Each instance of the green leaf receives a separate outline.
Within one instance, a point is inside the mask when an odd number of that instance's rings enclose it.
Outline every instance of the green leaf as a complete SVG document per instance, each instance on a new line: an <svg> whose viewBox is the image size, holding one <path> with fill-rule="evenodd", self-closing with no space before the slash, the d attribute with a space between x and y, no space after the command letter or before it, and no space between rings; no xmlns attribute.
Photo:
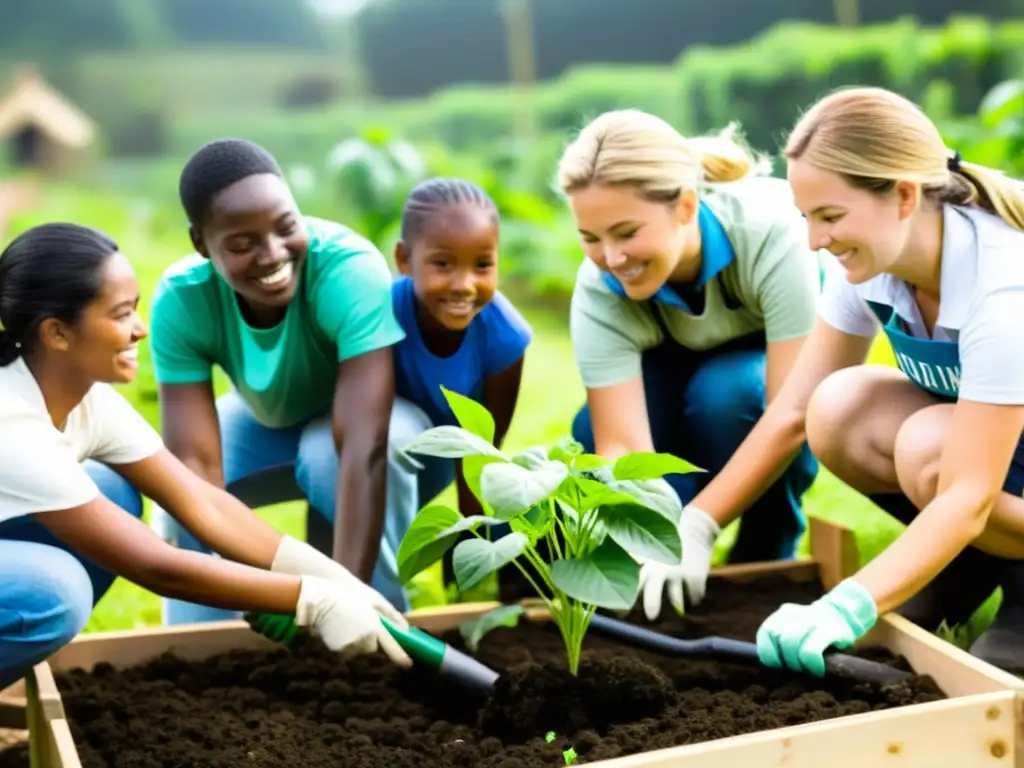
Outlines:
<svg viewBox="0 0 1024 768"><path fill-rule="evenodd" d="M1017 80L1011 79L999 83L984 95L978 111L983 123L986 127L993 128L1015 114L1024 110L1024 80Z"/></svg>
<svg viewBox="0 0 1024 768"><path fill-rule="evenodd" d="M414 576L437 562L458 538L457 533L440 537L444 531L463 520L462 516L455 510L443 505L431 505L423 509L416 515L401 541L397 554L397 559L400 581L405 584Z"/></svg>
<svg viewBox="0 0 1024 768"><path fill-rule="evenodd" d="M612 463L609 459L597 455L584 453L576 456L573 465L576 470L594 470Z"/></svg>
<svg viewBox="0 0 1024 768"><path fill-rule="evenodd" d="M682 513L682 505L677 494L667 482L661 479L644 481L619 481L609 484L609 489L622 493L644 506L657 512L678 526Z"/></svg>
<svg viewBox="0 0 1024 768"><path fill-rule="evenodd" d="M584 603L612 610L629 610L634 605L639 585L639 566L627 552L612 539L608 538L588 557L580 559L557 560L551 564L551 578L555 586L569 596Z"/></svg>
<svg viewBox="0 0 1024 768"><path fill-rule="evenodd" d="M568 475L568 468L560 462L547 460L535 469L531 470L513 463L493 463L484 467L481 479L481 487L484 499L491 508L495 516L503 520L509 520L519 515L548 498L556 491Z"/></svg>
<svg viewBox="0 0 1024 768"><path fill-rule="evenodd" d="M472 539L459 542L453 553L453 567L459 589L466 590L474 586L490 574L515 559L524 549L528 543L527 537L520 533L512 532L494 542L483 539Z"/></svg>
<svg viewBox="0 0 1024 768"><path fill-rule="evenodd" d="M612 539L632 555L655 559L670 565L678 565L682 559L681 540L677 527L669 520L657 512L637 504L610 505L601 509L599 520L603 523Z"/></svg>
<svg viewBox="0 0 1024 768"><path fill-rule="evenodd" d="M573 458L583 452L583 446L570 436L564 438L551 448L547 455L549 459L569 464Z"/></svg>
<svg viewBox="0 0 1024 768"><path fill-rule="evenodd" d="M416 453L446 458L458 458L481 455L493 457L507 461L506 457L489 442L475 434L459 427L443 425L425 430L400 449L407 453Z"/></svg>
<svg viewBox="0 0 1024 768"><path fill-rule="evenodd" d="M572 482L581 493L582 501L580 505L584 511L607 505L636 503L636 498L622 491L616 490L597 481L584 477L577 476L572 478ZM575 503L574 499L568 494L563 496L571 503Z"/></svg>
<svg viewBox="0 0 1024 768"><path fill-rule="evenodd" d="M441 386L442 391L461 428L476 435L490 443L494 442L495 424L492 416L484 406L474 400Z"/></svg>
<svg viewBox="0 0 1024 768"><path fill-rule="evenodd" d="M530 470L538 468L544 465L548 460L547 451L541 446L535 446L526 449L512 458L512 462L518 465Z"/></svg>
<svg viewBox="0 0 1024 768"><path fill-rule="evenodd" d="M443 530L438 534L438 538L455 534L456 535L468 530L473 530L482 524L490 526L503 524L504 521L491 517L478 515L467 517L463 517L456 523Z"/></svg>
<svg viewBox="0 0 1024 768"><path fill-rule="evenodd" d="M650 480L660 478L667 474L684 474L698 471L702 471L693 464L673 455L664 453L638 452L621 456L615 463L613 472L616 480Z"/></svg>
<svg viewBox="0 0 1024 768"><path fill-rule="evenodd" d="M463 475L467 485L476 498L480 501L483 506L485 511L489 511L488 506L484 500L481 485L481 478L483 470L488 464L505 461L504 458L489 456L475 455L477 456L466 456L461 461Z"/></svg>
<svg viewBox="0 0 1024 768"><path fill-rule="evenodd" d="M465 622L459 625L459 632L472 652L478 652L480 642L487 633L498 627L516 627L525 610L521 604L510 604L494 609L473 620Z"/></svg>
<svg viewBox="0 0 1024 768"><path fill-rule="evenodd" d="M533 542L543 538L555 523L548 504L540 504L532 508L524 514L516 517L509 521L512 530L523 533Z"/></svg>

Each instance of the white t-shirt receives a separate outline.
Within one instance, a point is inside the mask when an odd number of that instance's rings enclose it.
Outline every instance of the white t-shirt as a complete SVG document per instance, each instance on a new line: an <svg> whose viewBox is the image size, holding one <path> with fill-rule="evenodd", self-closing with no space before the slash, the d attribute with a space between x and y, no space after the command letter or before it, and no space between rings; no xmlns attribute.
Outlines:
<svg viewBox="0 0 1024 768"><path fill-rule="evenodd" d="M946 205L943 212L944 225L940 282L940 308L933 335L929 336L907 283L886 273L859 285L850 285L841 266L831 257L828 262L820 314L831 326L850 334L872 338L881 327L892 344L899 367L919 387L947 400L964 399L991 404L1024 404L1024 234L993 215L977 208Z"/></svg>
<svg viewBox="0 0 1024 768"><path fill-rule="evenodd" d="M84 399L70 414L63 433L54 426L35 378L21 358L0 370L0 521L34 513L72 508L88 503L99 495L99 490L80 464L90 458L109 464L130 464L152 456L163 447L161 437L124 398L109 385L95 384Z"/></svg>

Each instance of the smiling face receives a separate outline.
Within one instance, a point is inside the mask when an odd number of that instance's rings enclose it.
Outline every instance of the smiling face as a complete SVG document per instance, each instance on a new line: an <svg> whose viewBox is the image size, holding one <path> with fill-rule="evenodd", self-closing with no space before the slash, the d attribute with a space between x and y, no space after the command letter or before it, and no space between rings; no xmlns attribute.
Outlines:
<svg viewBox="0 0 1024 768"><path fill-rule="evenodd" d="M107 383L128 383L136 377L138 370L138 343L148 336L148 329L138 313L139 291L138 280L127 258L120 253L114 253L104 262L100 275L100 285L97 297L84 308L76 323L68 325L51 318L42 323L41 331L44 346L62 351L68 364L89 380Z"/></svg>
<svg viewBox="0 0 1024 768"><path fill-rule="evenodd" d="M820 169L803 160L790 160L788 167L788 178L797 206L806 218L811 249L827 249L834 255L846 271L848 281L854 284L863 283L884 272L891 271L906 249L911 230L911 220L917 204L918 189L915 185L904 182L893 183L888 191L880 192L857 187L841 175Z"/></svg>
<svg viewBox="0 0 1024 768"><path fill-rule="evenodd" d="M441 326L452 331L463 331L472 320L491 300L497 288L498 272L498 222L494 211L475 204L453 204L438 210L411 243L400 243L396 249L396 263L403 274L411 276L418 301Z"/></svg>
<svg viewBox="0 0 1024 768"><path fill-rule="evenodd" d="M670 279L680 279L681 262L689 240L699 242L699 235L695 231L697 199L692 192L684 192L677 203L662 203L646 201L631 188L599 185L592 185L567 195L580 235L585 255L599 267L617 278L630 298L640 300L651 297Z"/></svg>
<svg viewBox="0 0 1024 768"><path fill-rule="evenodd" d="M221 191L214 199L200 230L192 233L194 245L200 253L210 259L215 269L255 314L281 312L295 295L308 247L308 236L300 213L289 188L282 178L272 174L258 174L241 180Z"/></svg>

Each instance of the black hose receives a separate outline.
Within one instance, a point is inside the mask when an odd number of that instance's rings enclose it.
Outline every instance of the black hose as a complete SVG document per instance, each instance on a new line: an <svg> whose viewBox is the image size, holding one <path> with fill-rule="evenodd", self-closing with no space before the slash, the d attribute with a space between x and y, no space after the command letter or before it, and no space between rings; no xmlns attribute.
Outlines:
<svg viewBox="0 0 1024 768"><path fill-rule="evenodd" d="M681 657L714 657L724 660L747 661L760 664L756 644L717 636L686 640L673 637L642 627L599 614L593 614L589 627L639 647ZM826 672L830 675L880 684L888 684L908 679L911 674L885 664L833 651L827 651L824 655Z"/></svg>

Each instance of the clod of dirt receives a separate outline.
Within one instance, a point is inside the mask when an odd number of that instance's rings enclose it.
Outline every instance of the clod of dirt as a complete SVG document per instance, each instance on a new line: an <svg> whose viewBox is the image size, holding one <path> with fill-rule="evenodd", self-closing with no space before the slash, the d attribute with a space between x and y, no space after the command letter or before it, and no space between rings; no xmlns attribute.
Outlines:
<svg viewBox="0 0 1024 768"><path fill-rule="evenodd" d="M658 716L677 698L671 681L657 668L628 656L606 659L582 659L577 676L571 675L565 665L526 663L510 669L499 678L480 714L479 725L482 732L508 743L525 741L543 732L574 733L588 728L603 734L612 725Z"/></svg>

